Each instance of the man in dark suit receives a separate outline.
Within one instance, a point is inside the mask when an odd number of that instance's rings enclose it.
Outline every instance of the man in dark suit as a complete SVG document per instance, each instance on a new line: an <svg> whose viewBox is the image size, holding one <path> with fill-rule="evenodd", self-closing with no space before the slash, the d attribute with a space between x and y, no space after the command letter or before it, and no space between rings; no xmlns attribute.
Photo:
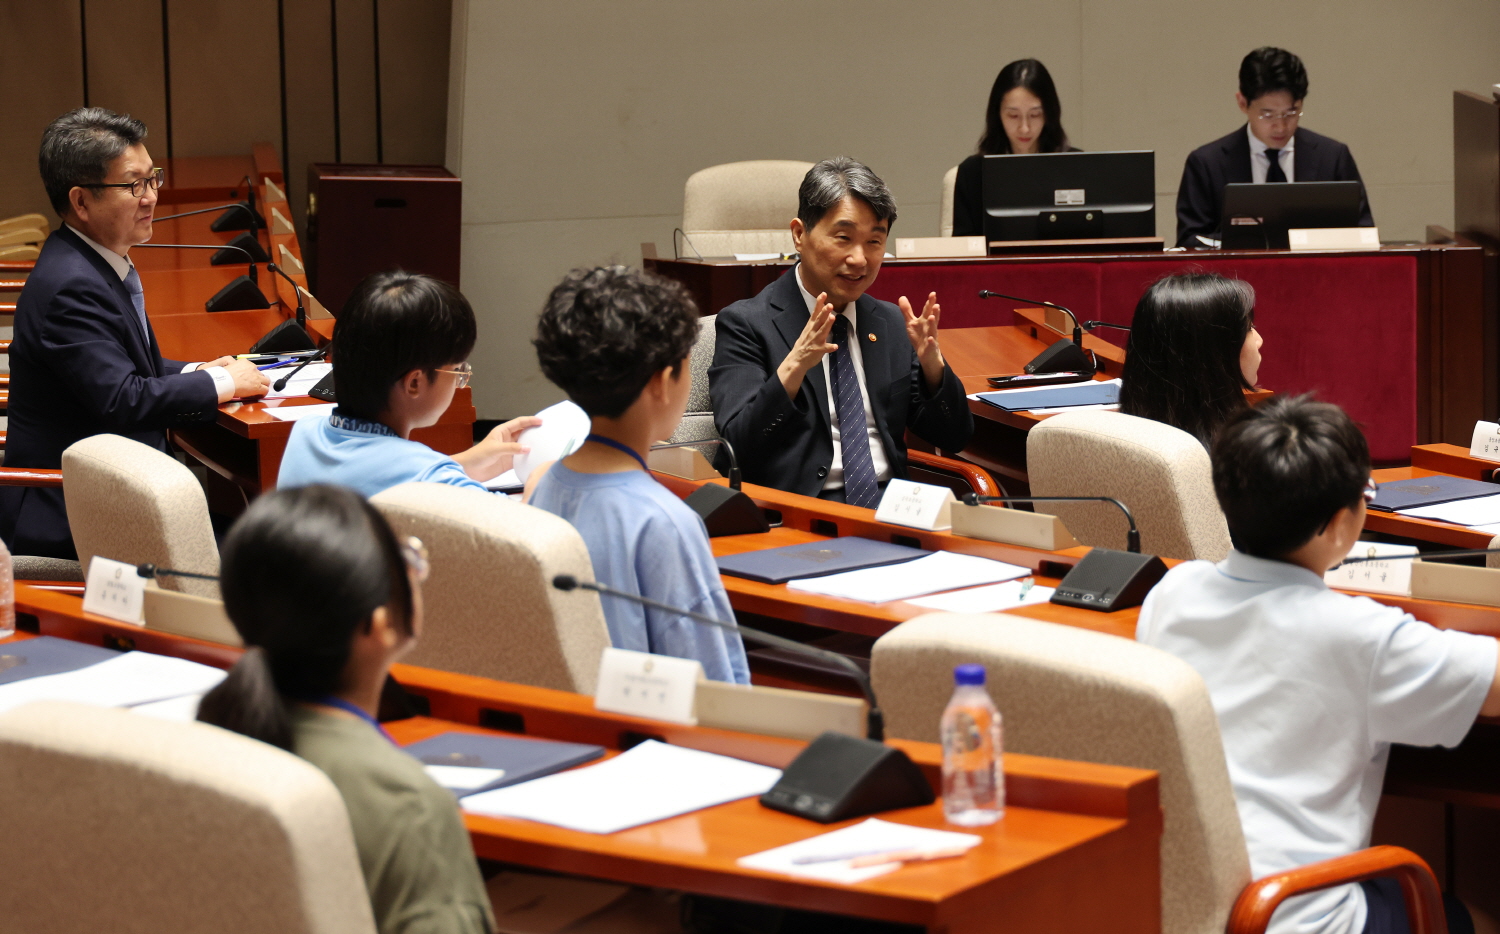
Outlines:
<svg viewBox="0 0 1500 934"><path fill-rule="evenodd" d="M39 160L44 186L63 223L46 242L18 300L11 360L6 467L59 468L63 450L82 438L108 431L167 451L165 428L213 419L220 402L263 393L269 381L250 363L226 357L204 364L163 360L146 314L140 278L128 256L129 248L150 238L152 217L162 177L143 145L146 129L140 121L99 108L81 108L57 118L44 133ZM0 488L0 533L14 554L75 558L62 491L24 488Z"/></svg>
<svg viewBox="0 0 1500 934"><path fill-rule="evenodd" d="M887 188L870 169L844 156L816 164L800 186L798 215L789 223L800 263L754 298L734 303L717 315L715 354L709 377L717 429L733 445L746 481L873 509L887 480L907 477L906 429L948 452L962 450L974 429L962 384L944 361L938 342L939 305L933 292L918 316L904 296L896 306L863 295L879 271L897 208Z"/></svg>
<svg viewBox="0 0 1500 934"><path fill-rule="evenodd" d="M1219 241L1225 185L1231 183L1362 181L1347 145L1298 126L1308 86L1307 72L1298 56L1284 50L1265 46L1248 54L1241 63L1236 101L1248 125L1203 146L1189 154L1179 188L1177 206L1178 228L1177 245L1190 248L1210 246L1204 240ZM1361 185L1361 226L1374 226L1368 200Z"/></svg>

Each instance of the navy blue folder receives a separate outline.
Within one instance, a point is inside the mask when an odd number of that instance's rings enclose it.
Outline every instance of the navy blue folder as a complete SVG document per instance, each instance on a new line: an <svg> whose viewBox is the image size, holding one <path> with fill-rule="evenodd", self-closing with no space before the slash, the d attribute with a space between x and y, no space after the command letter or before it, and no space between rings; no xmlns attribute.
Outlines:
<svg viewBox="0 0 1500 934"><path fill-rule="evenodd" d="M122 653L117 651L74 641L47 636L0 644L0 685L32 678L78 670L113 658Z"/></svg>
<svg viewBox="0 0 1500 934"><path fill-rule="evenodd" d="M1020 411L1090 405L1115 404L1119 401L1119 384L1112 381L1090 381L1081 383L1017 392L995 392L979 393L978 398L987 403L1007 411Z"/></svg>
<svg viewBox="0 0 1500 934"><path fill-rule="evenodd" d="M841 537L830 540L723 556L716 559L721 573L771 584L779 584L790 580L825 576L842 572L906 562L933 553L925 550L860 537Z"/></svg>
<svg viewBox="0 0 1500 934"><path fill-rule="evenodd" d="M1405 480L1384 482L1377 485L1377 498L1368 507L1373 510L1389 512L1399 510L1500 494L1500 484L1491 483L1444 475L1436 475Z"/></svg>
<svg viewBox="0 0 1500 934"><path fill-rule="evenodd" d="M484 768L503 769L506 774L491 783L470 789L449 789L457 796L465 796L542 777L600 757L605 753L601 746L519 737L506 737L457 732L447 732L403 748L424 764Z"/></svg>

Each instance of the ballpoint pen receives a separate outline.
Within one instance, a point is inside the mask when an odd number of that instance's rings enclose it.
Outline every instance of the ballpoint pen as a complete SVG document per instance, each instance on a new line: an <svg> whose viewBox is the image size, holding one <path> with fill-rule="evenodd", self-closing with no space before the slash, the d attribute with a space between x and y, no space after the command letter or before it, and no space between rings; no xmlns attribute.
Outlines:
<svg viewBox="0 0 1500 934"><path fill-rule="evenodd" d="M971 849L971 845L931 848L905 848L850 852L801 857L793 860L794 865L805 865L848 860L850 868L863 868L895 862L922 861L955 857L963 855Z"/></svg>

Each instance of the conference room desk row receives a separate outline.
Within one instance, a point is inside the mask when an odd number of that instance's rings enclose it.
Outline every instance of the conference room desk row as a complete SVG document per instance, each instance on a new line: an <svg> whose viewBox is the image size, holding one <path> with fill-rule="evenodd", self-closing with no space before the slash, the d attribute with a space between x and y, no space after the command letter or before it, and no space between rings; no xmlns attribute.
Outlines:
<svg viewBox="0 0 1500 934"><path fill-rule="evenodd" d="M963 858L909 866L867 882L846 886L746 869L737 865L738 858L854 824L853 820L826 826L762 807L753 799L745 799L607 835L589 834L517 819L463 816L477 855L505 863L625 883L922 926L949 934L1012 931L1082 932L1104 930L1146 933L1160 931L1160 838L1163 823L1155 771L1008 754L1005 759L1007 812L999 824L972 830L984 841ZM534 737L603 745L611 756L647 738L783 768L807 745L800 740L663 722L598 711L586 696L397 664L392 673L425 713L386 725L403 746L448 731L491 733L488 722ZM18 622L30 632L123 649L138 649L228 668L239 655L239 649L141 628L83 612L80 598L21 585L17 585ZM934 744L891 740L918 764L936 791L941 789L941 749ZM887 821L934 828L946 827L940 803L880 814Z"/></svg>

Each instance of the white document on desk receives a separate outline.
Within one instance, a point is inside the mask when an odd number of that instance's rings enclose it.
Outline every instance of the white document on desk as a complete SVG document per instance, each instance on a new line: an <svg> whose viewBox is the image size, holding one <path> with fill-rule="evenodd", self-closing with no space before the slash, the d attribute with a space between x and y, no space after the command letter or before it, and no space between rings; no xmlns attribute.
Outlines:
<svg viewBox="0 0 1500 934"><path fill-rule="evenodd" d="M737 862L741 867L816 879L843 884L855 884L895 871L905 864L891 863L859 868L850 868L848 859L797 864L796 859L843 854L869 854L909 849L932 850L977 846L983 839L977 835L917 827L870 818L862 823L741 858Z"/></svg>
<svg viewBox="0 0 1500 934"><path fill-rule="evenodd" d="M1433 520L1474 527L1492 525L1500 522L1500 494L1419 507L1398 511L1399 515Z"/></svg>
<svg viewBox="0 0 1500 934"><path fill-rule="evenodd" d="M37 700L63 700L109 707L130 707L190 695L201 695L217 685L227 674L222 670L182 659L133 651L83 669L8 683L0 686L0 712Z"/></svg>
<svg viewBox="0 0 1500 934"><path fill-rule="evenodd" d="M1022 596L1023 583L1019 580L1004 583L938 594L909 601L914 605L944 612L973 614L980 613L993 613L1022 606L1048 602L1055 591L1052 587L1034 586Z"/></svg>
<svg viewBox="0 0 1500 934"><path fill-rule="evenodd" d="M276 419L284 421L297 421L305 418L320 417L326 418L331 415L336 404L332 403L325 404L289 406L281 406L264 410Z"/></svg>
<svg viewBox="0 0 1500 934"><path fill-rule="evenodd" d="M309 363L287 381L286 386L281 390L270 389L263 398L267 399L275 399L307 396L312 388L332 371L332 363ZM290 375L296 367L295 363L290 366L273 370L263 371L273 384L284 377Z"/></svg>
<svg viewBox="0 0 1500 934"><path fill-rule="evenodd" d="M791 590L869 603L882 603L962 588L1011 580L1032 574L1030 569L984 558L952 552L938 552L909 562L792 581L786 585Z"/></svg>
<svg viewBox="0 0 1500 934"><path fill-rule="evenodd" d="M465 797L460 802L462 810L487 816L522 818L589 833L608 834L766 792L776 783L782 773L775 768L650 740L604 762Z"/></svg>

